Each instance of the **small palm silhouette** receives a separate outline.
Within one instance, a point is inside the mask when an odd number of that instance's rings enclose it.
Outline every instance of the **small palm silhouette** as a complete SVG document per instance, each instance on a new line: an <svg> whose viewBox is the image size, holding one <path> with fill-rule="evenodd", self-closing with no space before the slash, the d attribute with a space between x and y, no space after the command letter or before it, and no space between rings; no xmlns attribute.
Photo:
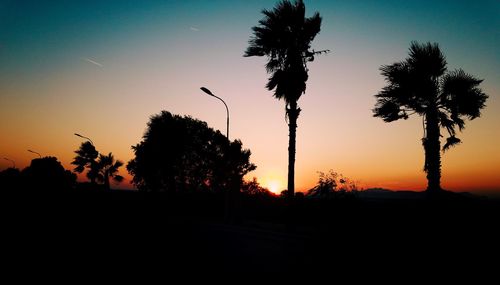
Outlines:
<svg viewBox="0 0 500 285"><path fill-rule="evenodd" d="M97 159L99 154L92 143L87 141L81 144L79 149L74 152L77 154L71 164L75 165L74 172L81 173L87 168L89 169L86 175L92 183L95 183L98 175L98 168L96 159Z"/></svg>
<svg viewBox="0 0 500 285"><path fill-rule="evenodd" d="M97 177L98 181L104 184L106 189L109 190L110 188L110 178L119 183L122 182L124 178L118 174L119 168L123 166L123 162L119 160L115 160L114 156L110 152L108 155L104 155L100 154L97 162L99 173Z"/></svg>

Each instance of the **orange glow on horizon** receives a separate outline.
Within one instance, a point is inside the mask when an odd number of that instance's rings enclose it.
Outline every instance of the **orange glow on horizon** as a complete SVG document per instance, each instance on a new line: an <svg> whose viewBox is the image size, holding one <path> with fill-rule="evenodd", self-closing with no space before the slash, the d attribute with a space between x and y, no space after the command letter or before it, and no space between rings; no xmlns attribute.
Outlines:
<svg viewBox="0 0 500 285"><path fill-rule="evenodd" d="M279 195L284 188L282 182L277 180L271 180L269 181L268 181L266 186L265 187L269 189L269 191L275 194Z"/></svg>
<svg viewBox="0 0 500 285"><path fill-rule="evenodd" d="M286 189L286 178L285 178L281 175L280 175L278 171L273 170L260 177L257 177L259 183L262 187L266 188L271 192L278 195L284 190ZM250 176L254 173L249 173L248 177L249 176Z"/></svg>

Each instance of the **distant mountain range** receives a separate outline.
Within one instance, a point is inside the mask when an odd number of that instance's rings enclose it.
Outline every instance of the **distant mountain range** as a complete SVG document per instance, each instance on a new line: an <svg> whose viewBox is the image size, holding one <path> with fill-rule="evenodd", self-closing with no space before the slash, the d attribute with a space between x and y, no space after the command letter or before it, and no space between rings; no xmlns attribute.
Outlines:
<svg viewBox="0 0 500 285"><path fill-rule="evenodd" d="M410 199L414 200L425 199L427 193L423 191L399 190L392 190L381 188L370 188L365 190L357 192L357 197L364 199L381 199L385 200L390 199ZM467 192L457 192L445 191L445 195L449 195L450 198L473 198L477 199L486 198L486 196L471 193Z"/></svg>

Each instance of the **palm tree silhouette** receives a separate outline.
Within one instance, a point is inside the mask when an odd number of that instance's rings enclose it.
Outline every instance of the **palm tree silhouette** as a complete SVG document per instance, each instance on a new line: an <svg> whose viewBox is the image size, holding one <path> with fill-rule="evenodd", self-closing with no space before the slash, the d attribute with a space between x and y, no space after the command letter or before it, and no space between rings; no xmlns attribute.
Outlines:
<svg viewBox="0 0 500 285"><path fill-rule="evenodd" d="M297 119L301 110L298 106L298 100L305 91L308 74L307 61L314 61L314 54L329 52L310 50L311 42L320 31L321 17L317 12L310 18L305 18L305 6L302 0L293 3L286 1L282 1L272 10L263 10L264 18L259 21L259 25L252 28L253 36L249 41L249 45L244 55L245 57L256 56L267 56L268 60L265 68L271 75L266 86L269 91L274 90L274 97L280 100L284 100L286 104L286 115L288 119L289 133L288 162L288 196L290 200L294 198L294 179L296 144L296 137Z"/></svg>
<svg viewBox="0 0 500 285"><path fill-rule="evenodd" d="M90 168L86 175L94 185L98 175L98 168L96 160L99 154L92 143L87 141L81 144L79 149L75 151L77 155L71 163L72 164L77 166L73 170L78 173L82 173L86 168Z"/></svg>
<svg viewBox="0 0 500 285"><path fill-rule="evenodd" d="M380 117L386 122L391 122L402 118L406 119L411 115L415 113L423 117L424 135L422 141L425 154L424 170L427 174L428 185L426 190L430 193L435 193L441 190L440 180L441 176L441 156L440 152L441 146L440 140L442 127L450 134L443 148L443 152L462 141L456 137L456 128L461 131L465 128L464 118L472 120L480 116L480 112L485 106L485 102L488 97L478 86L483 81L459 69L447 73L447 62L437 43L420 44L412 41L409 51L409 57L403 61L381 67L381 73L385 78L388 84L376 96L377 102L373 111L375 117Z"/></svg>
<svg viewBox="0 0 500 285"><path fill-rule="evenodd" d="M109 190L110 188L110 177L114 180L119 183L123 181L124 178L118 174L118 169L123 166L123 162L119 160L115 160L115 159L111 152L107 155L100 154L97 162L99 173L97 177L98 181L104 184L106 189Z"/></svg>

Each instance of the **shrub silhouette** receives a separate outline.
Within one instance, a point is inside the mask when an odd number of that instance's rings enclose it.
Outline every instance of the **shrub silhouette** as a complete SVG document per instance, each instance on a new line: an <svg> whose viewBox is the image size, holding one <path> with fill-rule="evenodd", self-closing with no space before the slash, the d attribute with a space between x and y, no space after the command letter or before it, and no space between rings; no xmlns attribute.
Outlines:
<svg viewBox="0 0 500 285"><path fill-rule="evenodd" d="M173 115L169 112L163 111L159 114L151 117L142 141L138 144L132 147L136 157L128 162L127 169L133 177L132 181L139 190L156 192L161 191L175 192L180 191L223 191L233 187L237 190L241 185L243 176L257 167L248 161L251 154L250 150L242 149L242 143L238 140L229 143L225 136L209 127L206 123L186 116Z"/></svg>
<svg viewBox="0 0 500 285"><path fill-rule="evenodd" d="M307 192L307 196L310 197L324 198L326 199L344 196L349 193L351 194L356 192L359 189L354 181L332 170L327 173L319 172L319 177L317 185L315 186Z"/></svg>

